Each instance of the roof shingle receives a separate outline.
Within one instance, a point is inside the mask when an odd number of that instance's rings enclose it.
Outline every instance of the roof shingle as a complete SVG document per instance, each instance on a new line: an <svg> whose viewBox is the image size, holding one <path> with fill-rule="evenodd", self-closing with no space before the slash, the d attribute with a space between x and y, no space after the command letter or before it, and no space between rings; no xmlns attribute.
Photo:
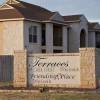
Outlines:
<svg viewBox="0 0 100 100"><path fill-rule="evenodd" d="M81 16L84 16L82 15L70 15L68 16L63 16L64 20L67 22L75 21L79 21Z"/></svg>
<svg viewBox="0 0 100 100"><path fill-rule="evenodd" d="M94 22L90 23L89 21L88 26L88 28L91 29L100 29L100 27L99 23L98 22ZM96 25L99 25L99 27L96 28Z"/></svg>

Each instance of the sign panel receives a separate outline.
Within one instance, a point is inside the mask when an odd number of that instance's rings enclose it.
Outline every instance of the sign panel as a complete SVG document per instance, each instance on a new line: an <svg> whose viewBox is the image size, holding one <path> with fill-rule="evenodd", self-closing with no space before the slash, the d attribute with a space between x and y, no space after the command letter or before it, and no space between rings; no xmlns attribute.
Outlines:
<svg viewBox="0 0 100 100"><path fill-rule="evenodd" d="M80 60L79 55L49 55L45 54L47 55L33 55L28 57L28 81L29 85L34 86L40 86L57 87L64 87L62 86L69 87L79 87L80 85Z"/></svg>

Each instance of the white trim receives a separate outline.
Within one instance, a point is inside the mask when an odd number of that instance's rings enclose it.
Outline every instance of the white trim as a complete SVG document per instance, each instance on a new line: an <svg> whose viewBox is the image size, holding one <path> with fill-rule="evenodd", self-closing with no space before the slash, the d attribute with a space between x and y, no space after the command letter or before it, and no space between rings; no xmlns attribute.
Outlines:
<svg viewBox="0 0 100 100"><path fill-rule="evenodd" d="M10 19L0 19L0 21L15 21L22 20L35 22L42 23L52 23L59 24L67 26L69 25L67 24L62 23L64 22L60 23L62 22L50 21L40 21L34 20L23 18L14 18Z"/></svg>
<svg viewBox="0 0 100 100"><path fill-rule="evenodd" d="M27 19L23 17L24 18L18 18L6 19L0 19L0 21L12 21L15 20L13 21L19 20L23 20L36 22L40 23L41 21L34 20L28 19Z"/></svg>
<svg viewBox="0 0 100 100"><path fill-rule="evenodd" d="M20 1L12 0L7 0L6 3L7 4L13 4L20 3ZM10 1L15 2L13 3L9 3Z"/></svg>
<svg viewBox="0 0 100 100"><path fill-rule="evenodd" d="M51 21L43 21L41 22L48 23L52 23L59 24L63 25L68 26L68 24L64 24L63 22Z"/></svg>
<svg viewBox="0 0 100 100"><path fill-rule="evenodd" d="M37 20L27 19L25 17L25 21L29 21L41 23L42 22Z"/></svg>
<svg viewBox="0 0 100 100"><path fill-rule="evenodd" d="M13 7L7 4L4 4L0 6L0 10L9 9L13 9ZM4 6L8 6L10 8L1 8Z"/></svg>
<svg viewBox="0 0 100 100"><path fill-rule="evenodd" d="M26 18L14 18L10 19L3 19L1 20L0 18L0 21L13 21L24 20Z"/></svg>
<svg viewBox="0 0 100 100"><path fill-rule="evenodd" d="M66 26L68 26L68 24L64 24L62 21L62 23L54 21L46 20L48 21L41 21L29 19L24 18L24 20L29 21L41 23L51 23L62 24Z"/></svg>
<svg viewBox="0 0 100 100"><path fill-rule="evenodd" d="M64 21L70 23L80 22L80 20L77 20L73 21Z"/></svg>

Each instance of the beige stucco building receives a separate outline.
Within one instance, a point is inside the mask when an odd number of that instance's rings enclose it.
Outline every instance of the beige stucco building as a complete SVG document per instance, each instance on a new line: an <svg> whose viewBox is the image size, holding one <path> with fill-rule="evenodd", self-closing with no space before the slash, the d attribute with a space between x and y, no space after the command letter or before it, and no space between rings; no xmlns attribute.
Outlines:
<svg viewBox="0 0 100 100"><path fill-rule="evenodd" d="M25 50L25 49L31 52L38 53L59 53L64 52L62 53L73 52L79 52L79 48L82 47L100 47L100 34L99 36L100 29L100 25L97 23L89 23L87 19L84 15L79 15L63 16L61 15L57 12L52 12L44 8L18 0L7 0L0 8L0 54L5 55L9 55L14 53L14 50Z"/></svg>

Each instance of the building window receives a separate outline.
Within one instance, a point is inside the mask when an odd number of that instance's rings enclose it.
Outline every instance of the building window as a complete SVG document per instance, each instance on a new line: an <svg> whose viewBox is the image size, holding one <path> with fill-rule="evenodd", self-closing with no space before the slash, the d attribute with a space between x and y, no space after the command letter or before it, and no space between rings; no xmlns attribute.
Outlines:
<svg viewBox="0 0 100 100"><path fill-rule="evenodd" d="M62 50L53 50L53 53L62 53Z"/></svg>
<svg viewBox="0 0 100 100"><path fill-rule="evenodd" d="M70 45L68 44L70 44L69 39L70 41L70 30L71 30L68 26L67 33L67 49L69 53L70 49Z"/></svg>
<svg viewBox="0 0 100 100"><path fill-rule="evenodd" d="M100 33L98 32L96 32L96 48L100 48Z"/></svg>
<svg viewBox="0 0 100 100"><path fill-rule="evenodd" d="M46 45L46 38L45 29L45 25L43 23L42 28L42 42L41 40L42 46L44 46Z"/></svg>
<svg viewBox="0 0 100 100"><path fill-rule="evenodd" d="M84 29L82 31L81 29L80 38L80 47L82 48L86 47L86 33Z"/></svg>
<svg viewBox="0 0 100 100"><path fill-rule="evenodd" d="M53 31L53 45L56 46L62 46L62 42L63 38L62 35L63 37L62 32L62 26L55 26L54 24Z"/></svg>
<svg viewBox="0 0 100 100"><path fill-rule="evenodd" d="M29 43L37 43L37 26L31 26L29 29Z"/></svg>

